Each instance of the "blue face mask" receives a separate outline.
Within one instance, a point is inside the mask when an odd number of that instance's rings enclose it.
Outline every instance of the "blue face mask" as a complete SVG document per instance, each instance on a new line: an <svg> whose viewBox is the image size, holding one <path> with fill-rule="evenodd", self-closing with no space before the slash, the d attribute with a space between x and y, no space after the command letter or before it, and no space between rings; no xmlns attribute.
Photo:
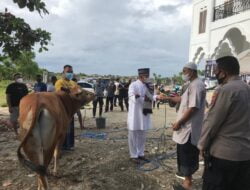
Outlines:
<svg viewBox="0 0 250 190"><path fill-rule="evenodd" d="M73 73L71 73L67 72L66 74L65 72L65 76L68 80L72 80L73 76Z"/></svg>

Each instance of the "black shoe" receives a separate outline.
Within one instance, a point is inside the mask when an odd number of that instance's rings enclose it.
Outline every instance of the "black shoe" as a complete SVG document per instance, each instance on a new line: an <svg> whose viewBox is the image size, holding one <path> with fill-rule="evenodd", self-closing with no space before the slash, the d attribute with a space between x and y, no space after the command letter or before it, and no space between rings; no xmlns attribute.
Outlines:
<svg viewBox="0 0 250 190"><path fill-rule="evenodd" d="M137 158L130 158L130 161L135 164L140 164L140 160Z"/></svg>
<svg viewBox="0 0 250 190"><path fill-rule="evenodd" d="M144 161L148 163L151 161L143 156L139 156L138 159Z"/></svg>

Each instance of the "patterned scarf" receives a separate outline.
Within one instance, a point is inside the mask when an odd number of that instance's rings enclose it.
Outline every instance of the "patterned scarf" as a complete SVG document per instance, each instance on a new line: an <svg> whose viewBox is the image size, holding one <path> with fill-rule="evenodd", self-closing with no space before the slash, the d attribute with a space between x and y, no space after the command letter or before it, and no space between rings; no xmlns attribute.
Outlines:
<svg viewBox="0 0 250 190"><path fill-rule="evenodd" d="M152 100L151 100L153 96L154 92L154 87L152 83L150 82L151 83L147 83L145 84L147 88L148 94L152 97L147 97L149 96L145 95L143 106L143 113L146 117L147 114L151 114L153 113L152 108Z"/></svg>

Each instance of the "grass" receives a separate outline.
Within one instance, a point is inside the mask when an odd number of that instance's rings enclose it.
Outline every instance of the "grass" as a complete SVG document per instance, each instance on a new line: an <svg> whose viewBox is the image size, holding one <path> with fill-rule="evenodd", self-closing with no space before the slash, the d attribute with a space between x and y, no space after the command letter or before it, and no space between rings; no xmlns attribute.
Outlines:
<svg viewBox="0 0 250 190"><path fill-rule="evenodd" d="M0 107L6 107L7 105L6 100L6 96L5 94L6 88L10 82L9 80L3 80L1 81L0 82Z"/></svg>

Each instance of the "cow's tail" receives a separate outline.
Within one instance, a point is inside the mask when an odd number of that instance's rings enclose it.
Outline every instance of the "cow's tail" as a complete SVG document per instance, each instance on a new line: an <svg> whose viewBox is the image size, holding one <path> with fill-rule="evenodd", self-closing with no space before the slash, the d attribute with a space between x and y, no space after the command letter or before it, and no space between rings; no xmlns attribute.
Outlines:
<svg viewBox="0 0 250 190"><path fill-rule="evenodd" d="M22 145L21 147L22 143L18 148L17 153L19 161L23 166L37 173L42 176L48 175L47 174L46 167L43 165L37 165L30 161L25 158L21 151Z"/></svg>
<svg viewBox="0 0 250 190"><path fill-rule="evenodd" d="M27 168L33 171L42 176L48 175L47 174L46 167L43 165L39 165L35 164L32 162L26 159L24 155L22 154L21 150L32 130L34 126L35 126L40 114L41 110L39 109L38 108L38 100L35 108L33 106L31 109L33 108L33 115L32 117L33 119L30 126L29 130L22 141L17 150L17 154L19 162L26 168Z"/></svg>

